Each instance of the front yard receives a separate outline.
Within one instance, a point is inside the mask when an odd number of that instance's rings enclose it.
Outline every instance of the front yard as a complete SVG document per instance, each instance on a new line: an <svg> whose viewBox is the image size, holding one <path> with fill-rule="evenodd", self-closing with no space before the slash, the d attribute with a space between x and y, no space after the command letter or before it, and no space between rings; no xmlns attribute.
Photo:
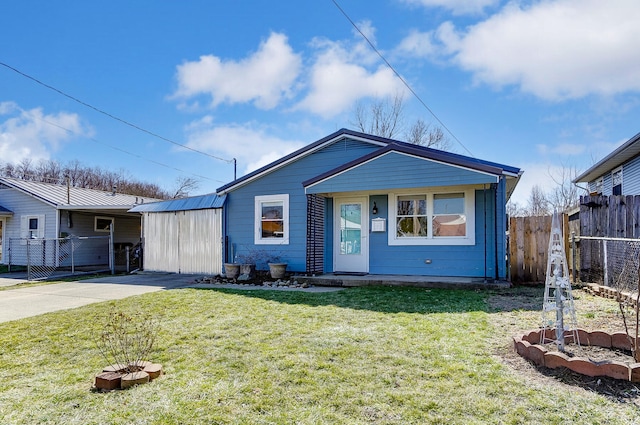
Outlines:
<svg viewBox="0 0 640 425"><path fill-rule="evenodd" d="M542 288L520 288L501 292L399 288L357 288L339 292L316 294L299 292L183 289L166 291L0 324L0 424L115 424L128 423L151 424L521 424L529 423L624 424L640 423L639 395L632 383L613 395L606 391L606 380L597 384L538 371L512 352L512 334L539 326ZM105 364L94 343L106 317L114 310L129 312L144 311L160 321L157 347L151 360L163 364L166 375L146 385L107 393L91 392L92 379ZM609 325L617 318L614 303L575 291L580 326Z"/></svg>

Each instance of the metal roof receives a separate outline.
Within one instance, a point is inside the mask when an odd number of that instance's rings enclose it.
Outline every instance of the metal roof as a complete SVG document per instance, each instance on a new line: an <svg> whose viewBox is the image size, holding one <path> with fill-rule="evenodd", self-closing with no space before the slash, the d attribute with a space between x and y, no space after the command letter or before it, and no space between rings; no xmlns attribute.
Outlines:
<svg viewBox="0 0 640 425"><path fill-rule="evenodd" d="M640 133L638 133L597 163L578 176L573 181L574 183L585 182L590 182L602 176L617 167L629 161L640 154Z"/></svg>
<svg viewBox="0 0 640 425"><path fill-rule="evenodd" d="M4 216L4 217L8 216L12 216L13 214L13 212L7 209L0 205L0 216Z"/></svg>
<svg viewBox="0 0 640 425"><path fill-rule="evenodd" d="M226 199L226 195L219 196L215 194L206 194L208 195L203 195L185 198L164 201L139 205L137 205L128 212L163 212L182 211L206 209L218 208L222 208Z"/></svg>
<svg viewBox="0 0 640 425"><path fill-rule="evenodd" d="M156 202L161 200L154 198L149 198L125 194L109 192L63 185L58 185L46 183L29 181L5 177L0 177L0 184L18 190L59 209L94 209L127 210L136 205L149 202Z"/></svg>

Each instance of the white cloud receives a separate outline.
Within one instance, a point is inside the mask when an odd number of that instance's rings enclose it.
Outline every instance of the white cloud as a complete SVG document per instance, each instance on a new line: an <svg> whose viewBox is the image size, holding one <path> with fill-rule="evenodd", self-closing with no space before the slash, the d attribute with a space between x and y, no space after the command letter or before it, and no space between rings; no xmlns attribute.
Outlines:
<svg viewBox="0 0 640 425"><path fill-rule="evenodd" d="M30 159L35 161L48 159L51 153L57 150L61 144L78 136L90 135L91 131L83 126L78 115L65 112L59 112L55 114L44 114L41 108L35 108L27 111L22 109L14 102L1 102L0 107L0 158L6 162L17 163L24 159Z"/></svg>
<svg viewBox="0 0 640 425"><path fill-rule="evenodd" d="M318 48L319 52L310 70L308 84L309 91L305 98L295 106L295 110L305 110L329 118L345 112L358 100L364 97L382 97L391 96L403 92L404 88L401 82L389 68L381 65L371 71L365 64L373 63L373 53L370 48L364 48L363 43L355 43L355 45L344 45L340 43L323 40L315 40L314 44Z"/></svg>
<svg viewBox="0 0 640 425"><path fill-rule="evenodd" d="M487 7L497 4L501 0L404 0L404 2L425 7L440 7L452 11L455 15L468 14L473 14L482 12Z"/></svg>
<svg viewBox="0 0 640 425"><path fill-rule="evenodd" d="M587 149L587 146L583 144L561 143L555 146L552 146L541 144L536 145L536 148L539 154L544 155L556 155L564 157L581 155L585 153Z"/></svg>
<svg viewBox="0 0 640 425"><path fill-rule="evenodd" d="M271 109L278 105L282 99L292 95L292 87L300 72L302 62L300 56L293 51L285 35L277 33L271 33L268 39L261 43L257 51L242 60L223 60L217 56L209 55L201 56L198 61L187 62L177 67L178 88L174 97L187 98L202 95L211 95L211 106L215 107L224 102L235 103L254 102L255 106L262 109Z"/></svg>
<svg viewBox="0 0 640 425"><path fill-rule="evenodd" d="M517 85L523 91L548 100L559 100L584 97L591 94L610 95L631 91L640 91L640 80L637 75L640 64L640 49L633 47L640 38L640 8L635 0L617 0L604 2L600 0L542 0L526 6L511 2L500 12L464 31L455 32L451 24L447 23L438 30L438 38L444 48L453 53L453 60L461 67L473 73L477 81L500 87L507 85Z"/></svg>
<svg viewBox="0 0 640 425"><path fill-rule="evenodd" d="M267 134L265 130L257 128L250 124L240 125L229 124L217 126L211 117L207 116L200 120L191 124L187 129L188 137L188 146L206 152L228 158L236 157L240 171L239 175L243 175L270 163L302 147L305 143L293 140L284 140Z"/></svg>

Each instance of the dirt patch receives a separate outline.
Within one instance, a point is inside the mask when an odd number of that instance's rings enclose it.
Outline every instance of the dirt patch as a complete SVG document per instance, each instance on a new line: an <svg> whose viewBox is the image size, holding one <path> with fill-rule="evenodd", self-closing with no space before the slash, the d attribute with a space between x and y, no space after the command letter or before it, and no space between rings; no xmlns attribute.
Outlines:
<svg viewBox="0 0 640 425"><path fill-rule="evenodd" d="M499 330L494 341L496 348L495 355L516 374L532 385L544 387L552 386L565 391L575 390L576 388L597 393L611 399L624 403L631 403L640 406L640 384L604 377L589 377L575 373L565 368L550 369L536 366L519 356L514 350L512 337L532 329L538 329L542 322L542 307L544 286L537 287L517 287L492 293L487 300L493 325ZM617 303L612 300L593 296L580 289L574 289L573 294L578 326L588 331L601 330L611 333L624 331L623 321ZM592 358L598 361L609 360L616 360L634 364L633 358L627 352L596 347L578 347L567 344L567 351L569 355ZM552 343L544 346L552 351L556 349Z"/></svg>

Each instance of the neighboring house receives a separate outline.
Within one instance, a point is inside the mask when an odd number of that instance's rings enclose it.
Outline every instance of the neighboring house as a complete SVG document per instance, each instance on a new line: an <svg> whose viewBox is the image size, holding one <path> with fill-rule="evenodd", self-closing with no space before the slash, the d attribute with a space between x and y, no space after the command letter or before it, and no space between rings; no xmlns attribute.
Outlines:
<svg viewBox="0 0 640 425"><path fill-rule="evenodd" d="M144 269L148 271L158 271L178 273L196 273L213 275L222 273L223 242L222 233L222 220L225 198L213 194L139 205L129 211L143 215Z"/></svg>
<svg viewBox="0 0 640 425"><path fill-rule="evenodd" d="M158 199L144 198L112 192L108 192L0 177L0 262L8 263L9 240L14 239L22 239L22 245L26 245L25 239L39 240L61 238L69 236L87 237L96 236L109 236L112 225L115 245L134 245L139 242L141 221L139 215L126 212L136 204L158 201ZM109 254L102 243L102 248L94 250L85 249L81 258L76 258L76 265L98 264L105 261L104 256Z"/></svg>
<svg viewBox="0 0 640 425"><path fill-rule="evenodd" d="M640 133L638 133L604 158L574 179L572 183L587 183L589 193L608 196L611 195L636 195L640 194Z"/></svg>
<svg viewBox="0 0 640 425"><path fill-rule="evenodd" d="M219 188L216 194L227 197L224 207L224 235L227 245L224 261L232 261L235 255L266 249L279 255L290 271L304 273L354 273L473 277L506 280L506 204L523 171L518 168L343 129Z"/></svg>

